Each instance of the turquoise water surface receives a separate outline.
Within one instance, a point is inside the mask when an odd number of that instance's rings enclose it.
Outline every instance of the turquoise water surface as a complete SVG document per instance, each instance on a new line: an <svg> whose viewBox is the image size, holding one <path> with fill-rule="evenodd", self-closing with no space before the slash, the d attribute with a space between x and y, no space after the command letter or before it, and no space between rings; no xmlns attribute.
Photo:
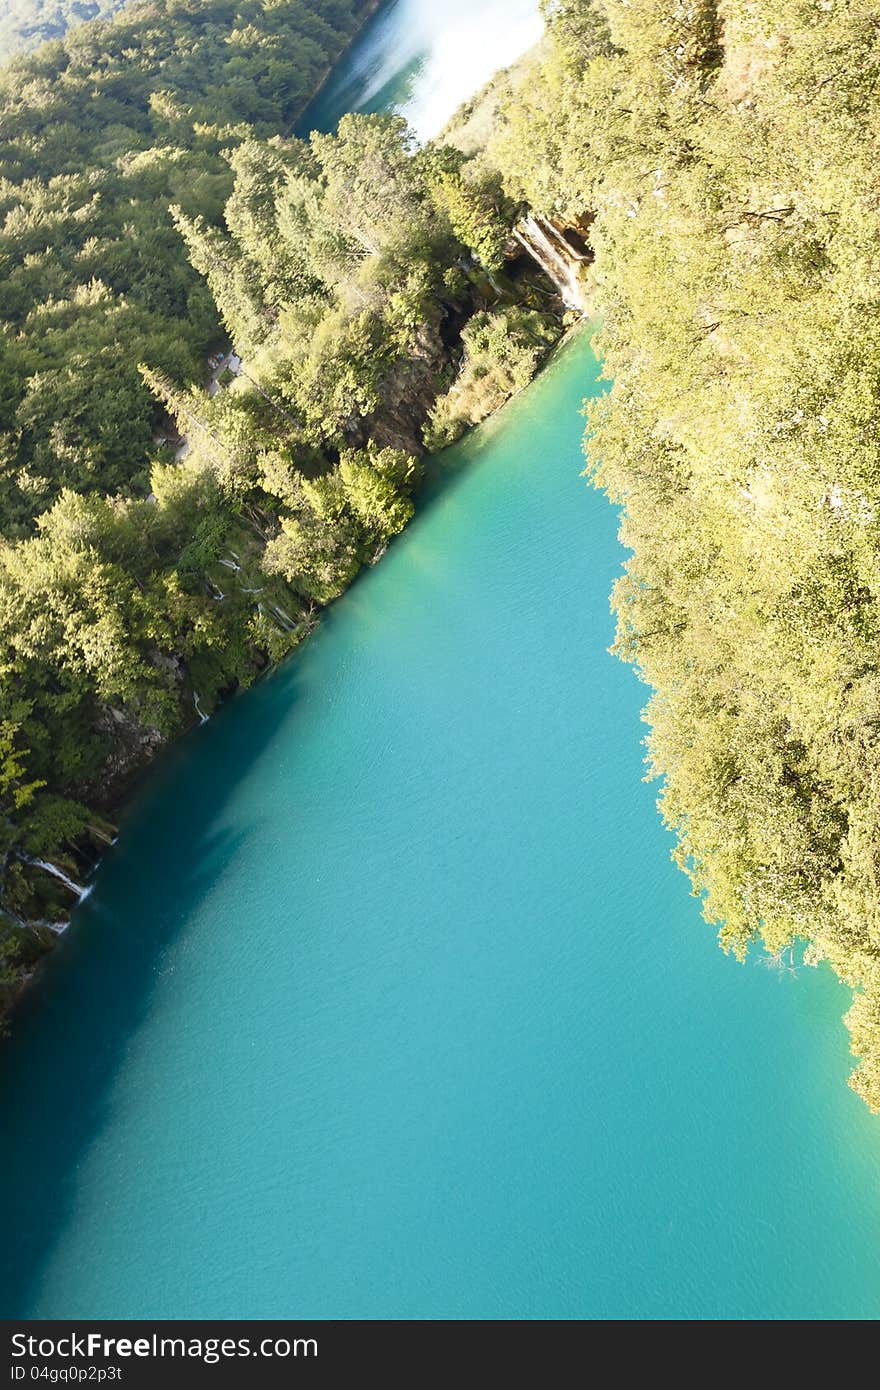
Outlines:
<svg viewBox="0 0 880 1390"><path fill-rule="evenodd" d="M443 461L447 477L385 559L358 582L291 662L182 743L154 776L3 1051L4 1313L37 1317L870 1317L880 1312L880 1132L846 1084L845 992L824 972L743 967L719 953L678 871L642 775L641 687L605 650L613 634L607 594L621 563L614 511L580 479L581 397L596 387L595 357L581 334L527 393Z"/></svg>
<svg viewBox="0 0 880 1390"><path fill-rule="evenodd" d="M297 124L297 133L305 137L313 129L332 130L342 115L350 111L375 112L393 110L403 113L421 140L435 136L461 103L473 96L497 71L513 62L539 39L543 30L538 0L404 0L387 0L367 24Z"/></svg>

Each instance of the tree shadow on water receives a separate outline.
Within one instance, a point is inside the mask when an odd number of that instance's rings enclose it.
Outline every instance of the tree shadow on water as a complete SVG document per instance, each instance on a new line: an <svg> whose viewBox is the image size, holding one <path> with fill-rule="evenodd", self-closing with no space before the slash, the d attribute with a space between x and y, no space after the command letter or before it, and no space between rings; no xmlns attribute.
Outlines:
<svg viewBox="0 0 880 1390"><path fill-rule="evenodd" d="M108 1101L129 1041L149 1012L162 957L222 870L238 852L253 827L217 828L221 811L274 733L277 719L295 699L295 678L288 668L281 693L275 681L231 702L211 723L180 742L150 776L122 828L119 844L99 869L93 894L78 909L68 932L11 1020L10 1035L0 1043L0 1185L4 1194L3 1249L0 1259L0 1317L30 1317L47 1261L74 1208L78 1167L108 1120Z"/></svg>

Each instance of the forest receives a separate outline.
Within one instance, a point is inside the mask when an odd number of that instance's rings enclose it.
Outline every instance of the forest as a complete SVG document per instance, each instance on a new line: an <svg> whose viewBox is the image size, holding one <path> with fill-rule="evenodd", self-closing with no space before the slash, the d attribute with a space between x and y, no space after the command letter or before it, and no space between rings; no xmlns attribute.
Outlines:
<svg viewBox="0 0 880 1390"><path fill-rule="evenodd" d="M5 0L3 11L0 15L0 62L18 53L29 50L48 40L62 38L69 29L88 20L108 18L124 5L127 0Z"/></svg>
<svg viewBox="0 0 880 1390"><path fill-rule="evenodd" d="M346 116L335 134L294 138L290 128L369 6L341 0L158 0L129 7L109 23L87 23L0 70L0 895L0 962L8 995L65 926L84 879L114 832L115 809L134 776L171 737L210 714L224 695L248 685L310 632L318 615L410 519L422 454L454 439L527 382L561 331L561 306L549 281L522 272L510 231L519 209L494 174L442 141L418 150L402 118Z"/></svg>

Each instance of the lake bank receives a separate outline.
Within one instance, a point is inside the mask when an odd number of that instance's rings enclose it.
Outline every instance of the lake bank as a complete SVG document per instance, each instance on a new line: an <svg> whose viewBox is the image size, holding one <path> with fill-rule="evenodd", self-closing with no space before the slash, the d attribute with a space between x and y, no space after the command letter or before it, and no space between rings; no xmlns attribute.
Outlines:
<svg viewBox="0 0 880 1390"><path fill-rule="evenodd" d="M642 772L638 684L609 654L608 589L621 561L614 512L581 479L579 400L600 386L589 342L576 337L528 390L446 456L446 473L385 559L349 590L291 661L176 748L142 791L83 911L80 928L62 944L9 1045L0 1109L16 1133L1 1170L17 1201L2 1284L9 1311L34 1316L690 1316L870 1316L877 1305L878 1157L870 1118L846 1086L839 988L826 972L777 973L721 957L675 869Z"/></svg>

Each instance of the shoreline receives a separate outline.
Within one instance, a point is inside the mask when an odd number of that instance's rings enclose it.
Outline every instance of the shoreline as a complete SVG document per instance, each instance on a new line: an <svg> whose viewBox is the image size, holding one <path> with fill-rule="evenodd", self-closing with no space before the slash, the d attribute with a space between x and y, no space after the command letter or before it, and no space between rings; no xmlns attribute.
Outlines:
<svg viewBox="0 0 880 1390"><path fill-rule="evenodd" d="M542 357L526 385L516 387L481 418L473 420L480 410L463 411L459 418L465 427L441 446L424 447L432 410L443 398L442 391L432 405L423 392L402 401L407 442L401 446L424 461L425 474L442 477L442 456L474 436L477 429L499 416L512 399L519 397L541 374L573 336L591 321L583 306L572 313L563 289L544 263L525 246L525 250L556 291L551 308L540 308L556 320L557 337L550 335ZM132 727L132 750L94 792L87 790L83 798L113 833L162 757L208 718L199 711L196 694L196 713L165 735L146 727ZM60 914L55 931L36 914L30 920L12 915L20 925L19 948L10 950L11 960L19 959L0 986L0 1037L5 1032L4 1025L36 983L48 958L55 955L59 941L76 923L76 913L82 899L74 897L69 905L64 901L52 905ZM81 839L56 844L44 853L68 874L89 889L106 857L106 846L85 833ZM386 0L365 0L356 28L332 61L290 125L294 127L333 76L371 20L382 10ZM331 608L335 598L312 611L309 621L297 632L295 644L274 659L263 651L264 665L255 664L251 683L261 682L282 666L319 624L322 613ZM233 681L217 694L214 712L219 712L243 687ZM418 485L411 497L418 513L426 506L423 488ZM364 567L376 566L388 545L364 561ZM493 285L499 296L490 302L495 309L508 298ZM518 292L513 288L511 302L520 303ZM181 675L185 684L191 679L184 667ZM343 592L347 592L358 576L354 575Z"/></svg>
<svg viewBox="0 0 880 1390"><path fill-rule="evenodd" d="M537 381L578 334L589 329L594 319L584 316L562 330L560 336L550 349L527 385L517 389L482 420L468 427L458 440L442 449L426 453L424 487L431 464L453 449L459 448L474 437L479 430L498 420L509 405L523 395ZM10 993L0 1004L0 1045L11 1033L14 1016L38 986L40 978L49 961L55 957L59 945L76 924L75 918L83 898L72 905L69 925L52 939L31 966L27 974L8 987ZM121 822L137 794L138 787L158 766L166 754L201 727L201 723L197 720L158 746L152 757L134 770L123 791L107 805L106 810ZM315 621L300 643L279 662L268 662L255 683L259 683L281 669L300 649L320 626L321 614L330 610L337 598L320 609ZM339 597L347 595L363 572L381 563L387 552L387 545L378 558L363 567ZM86 878L86 886L89 890L106 857L102 852ZM244 689L233 690L220 701L216 713L220 713L237 695L244 694ZM422 508L417 505L411 521L421 514Z"/></svg>
<svg viewBox="0 0 880 1390"><path fill-rule="evenodd" d="M309 108L325 88L340 62L344 60L357 40L361 37L369 22L384 5L387 0L368 0L363 10L360 22L355 31L327 68L314 89L308 96L285 132L285 136L292 136L295 132L294 128L298 125Z"/></svg>

